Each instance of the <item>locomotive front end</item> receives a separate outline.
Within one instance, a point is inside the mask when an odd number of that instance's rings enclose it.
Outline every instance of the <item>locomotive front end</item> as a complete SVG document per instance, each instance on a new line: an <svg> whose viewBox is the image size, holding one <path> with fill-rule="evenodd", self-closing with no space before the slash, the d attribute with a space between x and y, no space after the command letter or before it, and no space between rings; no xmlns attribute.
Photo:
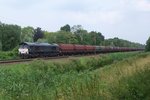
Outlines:
<svg viewBox="0 0 150 100"><path fill-rule="evenodd" d="M29 49L28 49L27 45L20 45L19 50L18 48L19 56L22 58L28 58L29 53Z"/></svg>

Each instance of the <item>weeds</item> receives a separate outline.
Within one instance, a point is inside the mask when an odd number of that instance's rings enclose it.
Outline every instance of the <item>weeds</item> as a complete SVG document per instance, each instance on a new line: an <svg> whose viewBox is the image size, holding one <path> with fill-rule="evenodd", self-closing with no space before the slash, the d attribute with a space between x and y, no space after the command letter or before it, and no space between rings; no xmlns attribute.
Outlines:
<svg viewBox="0 0 150 100"><path fill-rule="evenodd" d="M135 75L128 77L126 77L120 80L119 81L120 84L115 85L112 89L111 91L115 98L119 100L125 99L126 100L149 100L150 98L149 93L150 95L150 85L149 87L150 79L150 70L147 68L150 67L150 65L146 66L148 65L146 65L144 70L140 70L142 71L136 73Z"/></svg>
<svg viewBox="0 0 150 100"><path fill-rule="evenodd" d="M0 60L13 59L19 58L18 53L18 47L15 48L11 51L4 52L0 51Z"/></svg>
<svg viewBox="0 0 150 100"><path fill-rule="evenodd" d="M132 63L140 58L147 59L149 54L140 53L142 54L134 53L115 53L113 54L109 54L101 57L95 58L84 58L77 60L72 60L66 63L47 62L43 61L36 60L29 64L23 64L17 67L3 68L0 69L0 99L17 100L30 100L34 99L43 100L41 99L47 100L52 99L57 100L61 99L66 100L70 99L73 100L78 100L82 99L93 100L106 99L106 100L114 98L119 99L144 99L149 98L148 94L149 86L148 88L149 76L149 70L145 69L141 72L139 72L139 66L137 66L137 71L134 71L136 67L130 67L136 65ZM132 75L125 74L125 71L129 69L133 72L138 72ZM149 65L144 66L146 67L141 67L143 68L149 68ZM136 85L134 84L139 83ZM15 66L17 65L12 65Z"/></svg>

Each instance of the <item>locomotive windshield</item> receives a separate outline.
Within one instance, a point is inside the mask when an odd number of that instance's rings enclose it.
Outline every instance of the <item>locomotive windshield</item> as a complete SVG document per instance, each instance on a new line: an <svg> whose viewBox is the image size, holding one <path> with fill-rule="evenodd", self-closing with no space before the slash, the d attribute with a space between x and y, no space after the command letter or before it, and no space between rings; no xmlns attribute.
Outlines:
<svg viewBox="0 0 150 100"><path fill-rule="evenodd" d="M27 45L20 45L20 48L25 49L23 48L28 48Z"/></svg>

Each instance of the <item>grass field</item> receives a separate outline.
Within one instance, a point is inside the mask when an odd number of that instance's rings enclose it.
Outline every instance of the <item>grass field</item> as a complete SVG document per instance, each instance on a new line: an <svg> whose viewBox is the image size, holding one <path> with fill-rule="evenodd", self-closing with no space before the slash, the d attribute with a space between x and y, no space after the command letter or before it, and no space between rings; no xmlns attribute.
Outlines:
<svg viewBox="0 0 150 100"><path fill-rule="evenodd" d="M150 84L149 86L150 80L150 53L131 52L129 53L116 53L104 55L96 58L95 57L91 58L72 59L65 62L56 62L48 61L50 62L36 60L30 63L14 65L9 65L9 67L5 65L0 65L0 99L3 100L112 100L150 100Z"/></svg>

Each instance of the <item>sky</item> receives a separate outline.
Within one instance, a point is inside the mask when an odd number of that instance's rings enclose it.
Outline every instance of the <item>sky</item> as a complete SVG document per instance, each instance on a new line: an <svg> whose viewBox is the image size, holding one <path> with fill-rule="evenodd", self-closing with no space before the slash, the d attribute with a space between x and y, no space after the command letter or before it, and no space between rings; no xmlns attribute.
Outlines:
<svg viewBox="0 0 150 100"><path fill-rule="evenodd" d="M54 31L58 31L61 27L67 24L71 26L76 25L82 25L84 29L88 30L89 32L92 31L96 31L100 32L107 38L119 37L119 38L128 40L134 42L145 44L146 41L150 35L150 0L0 0L0 21L3 23L11 24L15 24L19 25L23 27L27 26L40 27L44 30L50 31L50 32Z"/></svg>

